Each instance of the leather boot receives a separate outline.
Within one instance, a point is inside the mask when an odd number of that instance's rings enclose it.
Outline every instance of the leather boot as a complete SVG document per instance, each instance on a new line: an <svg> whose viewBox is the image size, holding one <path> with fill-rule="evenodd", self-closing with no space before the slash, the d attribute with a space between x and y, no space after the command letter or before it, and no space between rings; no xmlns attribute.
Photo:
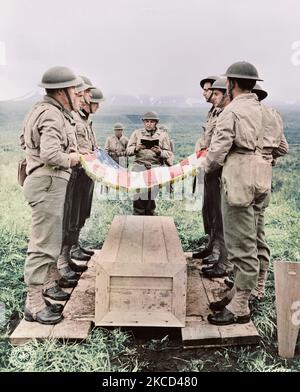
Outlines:
<svg viewBox="0 0 300 392"><path fill-rule="evenodd" d="M63 319L63 315L55 312L48 306L46 306L42 293L43 285L29 285L28 288L27 296L26 300L24 316L25 320L31 322L35 321L41 323L41 324L52 325L59 323Z"/></svg>
<svg viewBox="0 0 300 392"><path fill-rule="evenodd" d="M44 296L44 297L48 297L54 300L60 301L64 301L69 299L71 295L65 292L59 287L57 283L60 277L57 269L55 264L49 268L49 270L46 282L44 283L42 292Z"/></svg>
<svg viewBox="0 0 300 392"><path fill-rule="evenodd" d="M43 292L44 297L47 297L57 301L65 301L69 299L70 298L70 294L65 292L57 285L47 289L44 289Z"/></svg>
<svg viewBox="0 0 300 392"><path fill-rule="evenodd" d="M92 256L96 253L95 252L89 249L85 248L80 245L79 245L81 250L85 253L90 256Z"/></svg>
<svg viewBox="0 0 300 392"><path fill-rule="evenodd" d="M218 325L228 325L236 323L241 323L241 324L250 322L249 298L252 290L241 290L237 288L231 301L222 311L214 315L209 315L208 320L211 324Z"/></svg>
<svg viewBox="0 0 300 392"><path fill-rule="evenodd" d="M209 308L214 311L220 311L224 309L231 301L235 293L235 288L232 288L227 294L225 297L218 301L212 302L210 303Z"/></svg>
<svg viewBox="0 0 300 392"><path fill-rule="evenodd" d="M72 271L81 273L87 270L88 269L87 265L79 265L75 263L71 258L69 262L69 267L70 267Z"/></svg>
<svg viewBox="0 0 300 392"><path fill-rule="evenodd" d="M46 305L46 306L50 307L52 312L55 313L62 313L64 308L65 307L61 304L56 303L52 303L45 298L44 297L44 301Z"/></svg>
<svg viewBox="0 0 300 392"><path fill-rule="evenodd" d="M79 261L89 261L91 257L91 256L83 252L83 250L79 247L81 246L76 246L71 248L71 258L72 258Z"/></svg>
<svg viewBox="0 0 300 392"><path fill-rule="evenodd" d="M63 268L59 269L59 273L61 277L67 280L78 280L80 279L80 275L74 272L69 265Z"/></svg>
<svg viewBox="0 0 300 392"><path fill-rule="evenodd" d="M221 264L217 263L213 265L212 268L208 268L208 266L204 271L204 268L202 268L203 276L206 278L218 278L228 276L228 273L224 265L219 265Z"/></svg>
<svg viewBox="0 0 300 392"><path fill-rule="evenodd" d="M78 280L76 279L73 280L64 278L65 277L61 277L57 282L59 287L64 288L75 288L77 286L78 282Z"/></svg>
<svg viewBox="0 0 300 392"><path fill-rule="evenodd" d="M218 256L214 255L215 254L210 254L210 255L206 257L203 259L202 260L202 264L214 264L218 262Z"/></svg>
<svg viewBox="0 0 300 392"><path fill-rule="evenodd" d="M64 278L66 280L78 280L81 276L77 274L70 268L70 263L72 264L73 262L70 255L70 251L71 247L68 245L64 245L61 253L58 259L57 266L60 276Z"/></svg>
<svg viewBox="0 0 300 392"><path fill-rule="evenodd" d="M265 285L267 278L267 271L260 271L259 274L257 284L255 288L254 290L253 288L251 295L257 299L257 300L261 300L264 298L265 294Z"/></svg>

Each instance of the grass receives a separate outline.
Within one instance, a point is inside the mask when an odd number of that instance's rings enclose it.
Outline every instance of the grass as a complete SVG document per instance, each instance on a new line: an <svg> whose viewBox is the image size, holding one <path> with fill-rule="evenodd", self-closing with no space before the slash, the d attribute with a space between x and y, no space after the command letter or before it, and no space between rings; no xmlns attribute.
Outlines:
<svg viewBox="0 0 300 392"><path fill-rule="evenodd" d="M16 320L22 316L25 296L25 286L22 281L23 267L26 253L30 222L30 211L25 202L20 188L16 182L16 163L20 155L13 151L0 152L0 303L0 330L2 338L0 342L0 372L13 371L126 371L158 370L166 368L179 371L264 371L271 372L300 371L300 356L288 361L280 359L277 355L274 281L272 266L268 277L266 299L255 311L254 321L262 337L262 343L256 347L233 347L221 349L184 350L164 350L162 354L154 351L149 352L128 333L117 329L110 331L98 328L93 330L87 342L80 344L66 344L55 341L38 342L34 341L18 347L12 347L6 338ZM266 229L268 241L272 250L272 261L279 259L283 260L300 261L300 245L299 232L300 228L297 180L291 171L280 163L275 169L274 182L277 187L273 195L272 202L266 214ZM159 215L170 215L174 218L184 250L189 250L196 246L198 240L202 233L202 226L198 201L191 198L187 200L158 200L157 211ZM105 201L97 189L91 218L82 233L82 240L85 245L100 248L114 215L131 213L132 207L130 201ZM293 162L298 159L297 152L289 157L289 161Z"/></svg>

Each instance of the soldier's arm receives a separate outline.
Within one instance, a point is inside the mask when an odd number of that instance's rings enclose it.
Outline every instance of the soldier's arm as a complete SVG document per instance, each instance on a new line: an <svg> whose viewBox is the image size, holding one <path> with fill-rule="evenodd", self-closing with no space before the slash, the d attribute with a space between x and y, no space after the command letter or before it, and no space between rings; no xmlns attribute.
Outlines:
<svg viewBox="0 0 300 392"><path fill-rule="evenodd" d="M168 159L173 158L173 154L171 150L171 146L169 140L167 136L164 136L161 142L161 157L164 159Z"/></svg>
<svg viewBox="0 0 300 392"><path fill-rule="evenodd" d="M127 155L127 156L131 156L135 155L135 149L137 145L137 139L136 132L134 132L130 137L128 143L126 151Z"/></svg>
<svg viewBox="0 0 300 392"><path fill-rule="evenodd" d="M91 153L91 152L88 146L89 143L87 139L87 133L85 128L83 124L79 123L77 123L76 126L76 135L78 147L80 154L87 154Z"/></svg>
<svg viewBox="0 0 300 392"><path fill-rule="evenodd" d="M277 148L273 149L272 154L274 158L275 159L279 157L283 156L288 153L289 149L289 146L285 136L283 132L282 135L282 137L279 145Z"/></svg>
<svg viewBox="0 0 300 392"><path fill-rule="evenodd" d="M62 146L63 142L61 132L61 125L62 121L57 115L48 116L46 111L40 118L40 131L41 135L40 146L40 157L44 164L54 166L58 166L62 168L70 168L70 159L69 154L63 151Z"/></svg>
<svg viewBox="0 0 300 392"><path fill-rule="evenodd" d="M226 113L224 111L222 116L220 115L217 122L215 131L212 138L207 157L205 163L205 172L211 172L218 169L224 165L224 162L233 144L235 136L235 115L230 111Z"/></svg>

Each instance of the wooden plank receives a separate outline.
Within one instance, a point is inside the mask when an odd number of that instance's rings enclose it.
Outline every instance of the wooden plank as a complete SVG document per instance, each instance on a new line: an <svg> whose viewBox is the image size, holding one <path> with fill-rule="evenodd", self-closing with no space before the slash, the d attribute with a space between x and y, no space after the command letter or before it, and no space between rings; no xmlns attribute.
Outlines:
<svg viewBox="0 0 300 392"><path fill-rule="evenodd" d="M299 303L300 297L300 263L287 262L281 261L276 261L274 264L275 288L276 299L277 321L278 344L279 356L286 358L293 358L294 356L297 339L299 332L299 321L295 319L294 312L300 307L294 308L293 304Z"/></svg>
<svg viewBox="0 0 300 392"><path fill-rule="evenodd" d="M143 263L158 263L162 264L164 263L168 263L168 258L166 250L166 246L164 236L161 219L160 217L156 217L144 216L144 226L143 249Z"/></svg>
<svg viewBox="0 0 300 392"><path fill-rule="evenodd" d="M110 280L110 276L100 264L97 264L96 269L96 278L95 297L96 301L95 306L95 324L98 325L98 323L104 316L109 310L110 300L109 301Z"/></svg>
<svg viewBox="0 0 300 392"><path fill-rule="evenodd" d="M92 323L89 321L77 321L65 319L58 324L54 326L50 334L50 338L63 340L82 341L87 340L91 327Z"/></svg>
<svg viewBox="0 0 300 392"><path fill-rule="evenodd" d="M249 344L258 344L260 340L260 336L258 334L257 330L252 321L250 323L244 324L236 324L225 326L218 326L219 330L222 341L222 345L226 346L230 345Z"/></svg>
<svg viewBox="0 0 300 392"><path fill-rule="evenodd" d="M209 308L209 303L217 300L225 295L224 290L225 286L221 279L217 279L211 280L204 278L199 274L199 270L194 266L189 266L188 271L187 312L186 327L181 329L184 348L215 347L220 347L232 345L251 344L257 344L260 339L257 331L253 323L243 324L234 324L227 326L217 326L210 324L207 320L208 314L212 313Z"/></svg>
<svg viewBox="0 0 300 392"><path fill-rule="evenodd" d="M39 340L49 339L54 325L45 325L35 322L28 322L23 319L14 331L10 336L10 342L14 345L20 345L34 339Z"/></svg>
<svg viewBox="0 0 300 392"><path fill-rule="evenodd" d="M122 262L127 263L131 262L134 263L142 263L143 247L143 231L144 221L143 217L133 216L127 216L125 224L123 229L118 252L116 257L116 261L122 263Z"/></svg>
<svg viewBox="0 0 300 392"><path fill-rule="evenodd" d="M179 321L182 327L186 326L185 325L186 312L186 308L187 294L186 296L187 288L187 279L186 266L184 265L181 271L176 274L173 279L173 285L172 312Z"/></svg>
<svg viewBox="0 0 300 392"><path fill-rule="evenodd" d="M222 343L220 332L218 327L210 324L204 320L194 321L190 321L188 317L186 321L186 326L182 330L182 336L183 344L184 348L193 347L217 345Z"/></svg>
<svg viewBox="0 0 300 392"><path fill-rule="evenodd" d="M171 277L150 277L146 276L142 277L132 277L116 276L112 276L110 280L110 286L111 290L116 289L129 289L133 290L137 289L141 289L141 288L149 290L167 290L171 291L173 286Z"/></svg>
<svg viewBox="0 0 300 392"><path fill-rule="evenodd" d="M105 241L101 250L101 253L97 255L97 263L108 262L115 262L116 260L122 235L126 220L126 216L116 216L113 220L109 230Z"/></svg>
<svg viewBox="0 0 300 392"><path fill-rule="evenodd" d="M99 325L104 326L131 326L135 327L139 326L146 327L150 327L154 325L161 327L181 327L181 324L175 316L171 313L167 312L126 312L122 313L113 311L106 314Z"/></svg>
<svg viewBox="0 0 300 392"><path fill-rule="evenodd" d="M174 263L179 264L181 263L185 265L186 263L186 258L184 253L182 247L174 222L173 218L167 217L161 217L161 220L165 242L166 252L167 250L167 255L169 263Z"/></svg>

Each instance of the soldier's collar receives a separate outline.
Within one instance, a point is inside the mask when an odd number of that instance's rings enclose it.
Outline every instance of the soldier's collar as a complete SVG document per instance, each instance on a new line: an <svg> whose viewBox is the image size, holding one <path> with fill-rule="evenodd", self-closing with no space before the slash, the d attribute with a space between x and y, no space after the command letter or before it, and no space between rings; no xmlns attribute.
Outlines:
<svg viewBox="0 0 300 392"><path fill-rule="evenodd" d="M61 103L54 98L47 95L45 95L44 98L44 102L48 103L58 108L63 114L71 123L72 124L74 124L74 119L72 113L65 109L61 104Z"/></svg>

